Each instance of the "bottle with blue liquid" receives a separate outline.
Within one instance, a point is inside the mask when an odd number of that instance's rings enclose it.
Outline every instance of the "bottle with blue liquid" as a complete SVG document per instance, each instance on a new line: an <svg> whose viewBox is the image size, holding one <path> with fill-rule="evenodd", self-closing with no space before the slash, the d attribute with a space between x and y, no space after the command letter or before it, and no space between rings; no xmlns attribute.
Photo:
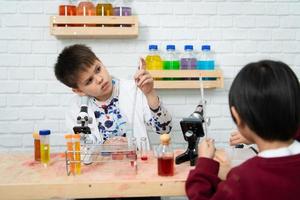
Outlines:
<svg viewBox="0 0 300 200"><path fill-rule="evenodd" d="M209 45L202 45L201 50L202 50L198 59L196 69L203 70L214 70L215 68L214 54L211 50L211 46ZM214 78L203 78L203 80L217 80Z"/></svg>

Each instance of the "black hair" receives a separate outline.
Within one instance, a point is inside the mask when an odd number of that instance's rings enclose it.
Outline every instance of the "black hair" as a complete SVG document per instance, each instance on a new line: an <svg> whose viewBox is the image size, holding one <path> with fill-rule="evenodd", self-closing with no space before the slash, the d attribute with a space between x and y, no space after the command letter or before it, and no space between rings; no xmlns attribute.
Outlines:
<svg viewBox="0 0 300 200"><path fill-rule="evenodd" d="M96 60L100 60L97 57L90 48L84 45L80 44L76 44L64 48L60 54L57 59L57 63L55 65L55 70L54 68L56 78L61 82L66 85L72 88L77 88L78 86L77 84L78 80L79 72L84 71L88 68L92 66Z"/></svg>
<svg viewBox="0 0 300 200"><path fill-rule="evenodd" d="M277 140L282 141L286 141L292 138L299 127L300 121L300 90L299 81L294 73L288 65L282 62L267 60L264 60L248 64L242 68L235 78L231 86L229 93L229 104L230 108L234 106L242 121L246 123L250 129L262 138L268 141L273 141Z"/></svg>

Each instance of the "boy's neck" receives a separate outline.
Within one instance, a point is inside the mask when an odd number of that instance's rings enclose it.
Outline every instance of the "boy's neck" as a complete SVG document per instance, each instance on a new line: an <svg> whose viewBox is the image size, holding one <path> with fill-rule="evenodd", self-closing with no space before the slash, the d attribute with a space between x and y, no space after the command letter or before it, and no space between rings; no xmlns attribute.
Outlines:
<svg viewBox="0 0 300 200"><path fill-rule="evenodd" d="M259 152L261 152L267 150L277 149L280 148L287 147L292 144L294 140L292 139L291 139L287 141L267 141L260 138L261 139L256 139L258 140L254 142L256 143L259 150Z"/></svg>
<svg viewBox="0 0 300 200"><path fill-rule="evenodd" d="M112 95L114 89L113 88L115 86L112 86L112 90L111 89L110 93L106 94L108 95L97 97L95 97L98 101L103 102L109 99Z"/></svg>

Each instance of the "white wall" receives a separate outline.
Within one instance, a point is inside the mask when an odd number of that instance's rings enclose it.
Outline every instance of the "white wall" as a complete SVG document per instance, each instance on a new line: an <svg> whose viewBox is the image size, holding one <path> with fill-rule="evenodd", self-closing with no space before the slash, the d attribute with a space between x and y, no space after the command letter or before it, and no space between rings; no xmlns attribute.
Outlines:
<svg viewBox="0 0 300 200"><path fill-rule="evenodd" d="M173 43L182 52L184 44L194 44L198 51L201 44L207 43L211 44L216 53L217 66L223 70L225 78L225 88L206 91L205 95L208 101L208 115L212 118L209 133L220 144L226 144L230 132L234 127L228 108L227 99L228 90L233 78L240 68L248 62L266 58L270 58L287 62L300 78L300 2L296 0L185 0L152 1L148 0L137 0L132 3L135 14L139 16L140 26L140 33L138 39L97 39L89 40L71 39L63 40L57 39L49 34L49 16L57 14L58 6L62 1L54 0L0 0L0 125L0 150L19 150L32 148L32 138L31 134L35 124L40 128L49 129L53 132L51 143L56 146L64 145L64 112L69 98L72 94L70 90L57 81L54 76L53 68L57 55L65 46L76 43L84 43L90 45L114 76L126 78L132 76L137 66L138 57L146 55L148 43L157 43L160 47L164 48L166 44ZM174 117L174 128L173 141L177 147L184 143L179 126L179 120L183 117L187 117L194 109L199 99L199 90L165 90L158 93ZM158 138L154 135L151 142L156 143Z"/></svg>

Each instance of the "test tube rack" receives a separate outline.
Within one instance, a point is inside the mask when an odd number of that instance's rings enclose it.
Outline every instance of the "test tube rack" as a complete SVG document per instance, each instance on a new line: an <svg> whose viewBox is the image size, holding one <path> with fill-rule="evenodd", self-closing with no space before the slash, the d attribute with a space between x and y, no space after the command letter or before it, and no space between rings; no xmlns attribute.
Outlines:
<svg viewBox="0 0 300 200"><path fill-rule="evenodd" d="M96 144L85 144L81 146L81 151L65 151L66 162L66 166L67 176L71 175L71 165L75 165L80 163L80 165L85 167L89 167L89 165L95 165L100 164L105 165L112 162L126 164L123 166L127 167L126 171L130 171L130 168L133 173L137 173L137 152L135 148L127 145L116 145ZM76 159L76 154L79 155L80 153L80 159Z"/></svg>

